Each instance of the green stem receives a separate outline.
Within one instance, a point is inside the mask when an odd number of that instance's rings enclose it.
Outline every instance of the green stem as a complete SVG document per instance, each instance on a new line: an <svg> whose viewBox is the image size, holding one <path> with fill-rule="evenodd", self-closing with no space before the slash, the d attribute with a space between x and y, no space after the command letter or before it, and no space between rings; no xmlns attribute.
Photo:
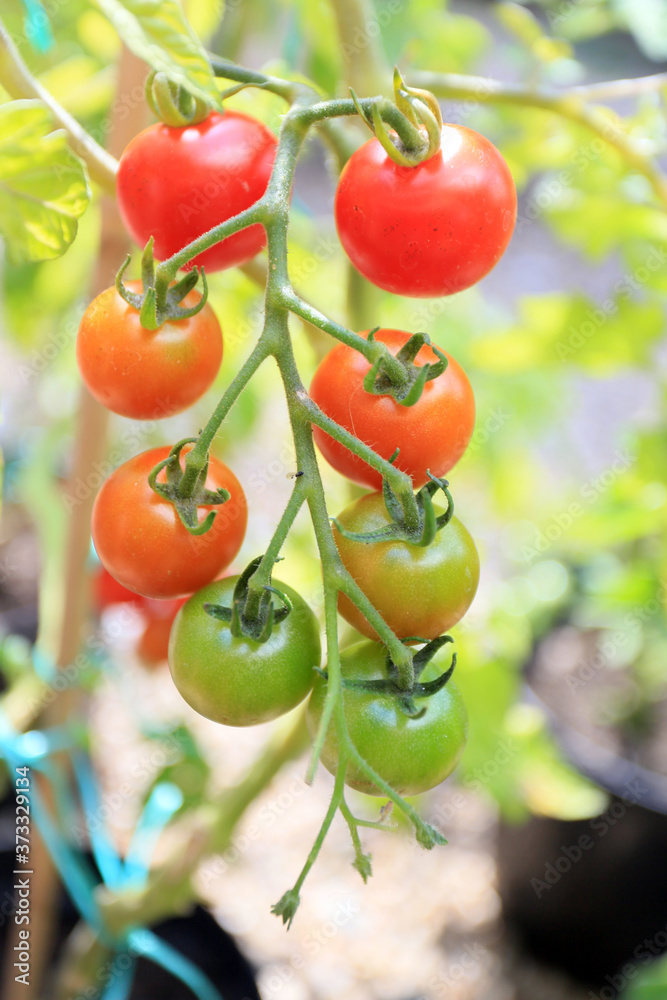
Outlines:
<svg viewBox="0 0 667 1000"><path fill-rule="evenodd" d="M390 352L385 344L380 341L369 341L364 337L331 320L297 295L291 288L283 290L283 301L291 312L327 333L339 341L360 352L373 365L380 357L384 359L384 369L392 381L397 387L407 384L408 376L405 368Z"/></svg>
<svg viewBox="0 0 667 1000"><path fill-rule="evenodd" d="M429 840L432 828L424 822L414 808L399 795L364 759L346 733L345 752L349 761L354 763L366 776L378 790L399 808L415 827L419 839L423 844L424 834ZM343 748L339 747L339 753Z"/></svg>
<svg viewBox="0 0 667 1000"><path fill-rule="evenodd" d="M304 85L295 83L248 69L209 52L208 59L215 76L221 78L235 81L239 83L257 87L274 93L283 98L291 104L296 98L300 90L304 89Z"/></svg>
<svg viewBox="0 0 667 1000"><path fill-rule="evenodd" d="M280 519L270 543L265 552L261 562L249 582L249 588L259 590L270 583L272 570L278 557L289 531L306 498L306 491L302 483L303 476L299 476L296 483L289 501Z"/></svg>
<svg viewBox="0 0 667 1000"><path fill-rule="evenodd" d="M194 486L198 476L208 460L208 455L211 444L225 418L242 391L262 363L271 353L270 346L261 336L253 350L224 393L209 420L199 435L197 442L186 457L185 470L179 486L182 495L187 496Z"/></svg>
<svg viewBox="0 0 667 1000"><path fill-rule="evenodd" d="M191 260L201 253L219 243L226 238L256 223L264 223L266 213L264 199L260 199L249 208L226 220L208 231L184 247L171 257L161 262L156 269L156 282L167 285L174 280L179 269L186 266Z"/></svg>
<svg viewBox="0 0 667 1000"><path fill-rule="evenodd" d="M339 805L340 811L347 824L357 860L363 859L364 855L363 847L361 843L358 830L359 824L349 808L344 796Z"/></svg>
<svg viewBox="0 0 667 1000"><path fill-rule="evenodd" d="M56 123L66 131L71 150L86 163L91 178L109 193L115 194L115 179L118 163L53 97L33 76L23 60L1 20L0 21L0 83L13 99L38 99L48 107Z"/></svg>
<svg viewBox="0 0 667 1000"><path fill-rule="evenodd" d="M546 88L530 88L517 84L507 84L494 80L480 77L417 71L410 74L411 84L428 90L440 97L458 100L470 99L480 103L507 103L539 109L556 114L596 134L617 151L630 168L645 176L663 207L667 209L667 180L656 161L641 154L632 141L606 114L585 103L587 98L603 93L614 84L601 84L565 91L556 91ZM660 88L662 74L642 79L651 83L646 89L652 90ZM619 96L623 92L630 94L642 92L642 85L634 89L630 86L634 81L627 81L628 87L623 91L618 88L612 96Z"/></svg>
<svg viewBox="0 0 667 1000"><path fill-rule="evenodd" d="M344 782L347 763L345 753L340 753L338 762L333 793L325 816L318 834L305 863L293 887L293 891L298 894L308 874L317 858L337 810L343 800L344 792Z"/></svg>
<svg viewBox="0 0 667 1000"><path fill-rule="evenodd" d="M413 489L412 479L387 460L378 455L375 451L321 411L315 402L303 391L298 400L312 424L319 427L378 472L383 478L387 479L401 502L409 529L416 531L420 523L420 517Z"/></svg>

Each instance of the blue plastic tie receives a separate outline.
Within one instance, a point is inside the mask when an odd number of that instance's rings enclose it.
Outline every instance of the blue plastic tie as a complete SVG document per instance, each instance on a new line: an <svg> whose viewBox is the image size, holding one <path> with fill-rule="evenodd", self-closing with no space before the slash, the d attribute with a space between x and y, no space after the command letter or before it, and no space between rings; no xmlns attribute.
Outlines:
<svg viewBox="0 0 667 1000"><path fill-rule="evenodd" d="M102 1000L128 1000L130 995L134 979L136 968L136 957L125 952L116 955L112 966L111 977L107 987L102 996ZM121 958L126 956L130 958L130 965L120 964Z"/></svg>
<svg viewBox="0 0 667 1000"><path fill-rule="evenodd" d="M108 834L104 823L94 823L90 820L99 814L100 804L96 779L88 756L82 752L72 754L72 760L78 784L93 855L104 882L112 888L119 888L124 882L123 865Z"/></svg>
<svg viewBox="0 0 667 1000"><path fill-rule="evenodd" d="M195 964L149 930L138 928L128 933L127 937L128 945L135 951L163 968L190 988L198 1000L222 1000L221 994L206 975Z"/></svg>
<svg viewBox="0 0 667 1000"><path fill-rule="evenodd" d="M24 22L26 37L35 51L42 53L46 52L55 44L48 16L39 0L23 0L26 11L26 16Z"/></svg>
<svg viewBox="0 0 667 1000"><path fill-rule="evenodd" d="M124 869L126 886L130 884L133 889L141 887L146 881L155 847L164 828L183 803L183 794L176 784L164 781L156 784L149 797L137 824L127 852Z"/></svg>

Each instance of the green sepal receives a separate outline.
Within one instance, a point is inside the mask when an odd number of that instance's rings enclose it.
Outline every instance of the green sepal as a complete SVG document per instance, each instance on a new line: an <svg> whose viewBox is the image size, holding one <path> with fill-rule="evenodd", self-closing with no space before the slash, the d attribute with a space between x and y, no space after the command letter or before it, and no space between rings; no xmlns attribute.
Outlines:
<svg viewBox="0 0 667 1000"><path fill-rule="evenodd" d="M342 678L342 689L374 694L381 694L395 698L401 710L406 716L416 719L424 715L427 706L417 707L414 699L430 698L444 688L453 675L457 661L457 653L453 653L449 668L432 681L420 682L419 677L427 664L445 644L455 642L450 635L443 635L427 642L423 648L414 654L413 661L414 678L413 685L408 691L398 686L398 670L387 650L386 663L387 677L370 680L363 680L352 678ZM326 680L328 676L327 671L316 671ZM411 642L419 637L410 637Z"/></svg>
<svg viewBox="0 0 667 1000"><path fill-rule="evenodd" d="M231 633L238 638L245 637L262 644L270 638L273 628L287 617L293 608L289 599L282 591L270 584L263 585L261 593L251 590L249 582L262 561L263 555L253 559L240 576L234 588L231 608L206 602L203 610L212 617L229 624ZM283 607L276 609L272 599L274 593L283 603Z"/></svg>
<svg viewBox="0 0 667 1000"><path fill-rule="evenodd" d="M395 385L386 369L386 360L382 355L375 361L364 377L363 386L365 391L377 395L389 395L402 405L413 406L421 396L426 382L435 379L444 373L448 365L448 360L445 354L431 342L430 337L425 333L414 333L397 353L394 357L403 365L407 379L400 385ZM430 346L438 358L438 362L424 365L414 365L414 359L424 345ZM373 341L377 328L368 335L367 341Z"/></svg>
<svg viewBox="0 0 667 1000"><path fill-rule="evenodd" d="M148 76L145 86L145 96L147 102L156 116L165 124L172 127L185 127L198 124L207 118L211 110L211 105L199 97L195 96L183 86L169 79L165 72L153 71Z"/></svg>
<svg viewBox="0 0 667 1000"><path fill-rule="evenodd" d="M443 834L430 824L420 819L415 826L415 835L419 844L426 849L429 850L436 846L443 846L448 843Z"/></svg>
<svg viewBox="0 0 667 1000"><path fill-rule="evenodd" d="M140 313L140 323L146 330L156 330L166 322L175 322L190 318L202 310L208 299L208 284L204 268L195 268L171 286L168 280L156 273L153 251L154 240L151 236L142 253L141 276L143 291L139 293L130 291L123 283L123 277L132 257L128 255L116 275L115 286L118 293L125 302ZM195 287L200 277L202 282L202 291L200 299L193 307L185 308L179 304Z"/></svg>
<svg viewBox="0 0 667 1000"><path fill-rule="evenodd" d="M300 897L297 889L291 889L286 892L277 903L270 908L273 914L282 918L284 924L286 924L288 929L290 927L300 903Z"/></svg>
<svg viewBox="0 0 667 1000"><path fill-rule="evenodd" d="M414 530L407 525L402 506L387 479L383 480L383 495L386 507L392 522L382 528L369 532L352 532L343 527L337 519L333 519L333 523L339 533L347 539L368 544L391 541L402 541L422 547L428 546L435 538L437 533L449 523L454 513L454 504L447 480L433 476L427 471L429 481L416 493L415 498L419 513L419 521ZM437 516L431 499L437 490L441 490L447 498L448 504L446 511ZM390 461L394 461L398 452L395 452Z"/></svg>
<svg viewBox="0 0 667 1000"><path fill-rule="evenodd" d="M352 867L357 870L365 884L372 875L372 860L371 855L366 853L357 851Z"/></svg>
<svg viewBox="0 0 667 1000"><path fill-rule="evenodd" d="M148 478L149 485L154 492L174 506L183 525L191 535L204 535L211 527L216 515L216 511L210 511L200 524L198 517L199 506L220 505L229 500L231 494L224 488L213 491L206 488L208 460L199 472L191 489L185 494L182 487L184 474L180 464L180 452L186 444L196 442L197 438L186 438L174 445L167 458L158 463L151 471ZM157 477L163 468L166 472L166 483L157 482Z"/></svg>

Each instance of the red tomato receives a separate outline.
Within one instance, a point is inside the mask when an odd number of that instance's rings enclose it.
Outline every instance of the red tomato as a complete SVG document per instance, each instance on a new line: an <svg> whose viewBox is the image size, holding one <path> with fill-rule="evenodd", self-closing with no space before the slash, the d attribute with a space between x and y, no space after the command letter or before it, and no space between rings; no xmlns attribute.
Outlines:
<svg viewBox="0 0 667 1000"><path fill-rule="evenodd" d="M199 313L187 319L167 322L154 331L141 327L139 312L125 302L112 286L95 298L84 313L79 329L76 346L77 361L82 378L93 396L110 411L136 419L162 419L181 412L200 398L213 382L221 364L223 348L221 329L214 312L207 302ZM193 290L181 303L186 309L196 305L202 296ZM126 286L132 291L141 291L141 282L129 282Z"/></svg>
<svg viewBox="0 0 667 1000"><path fill-rule="evenodd" d="M92 583L94 606L100 612L111 606L126 603L138 604L142 601L137 594L117 582L114 578L103 566L99 566L94 575Z"/></svg>
<svg viewBox="0 0 667 1000"><path fill-rule="evenodd" d="M426 470L437 476L444 476L460 458L468 445L474 428L475 400L466 373L449 354L446 372L425 384L420 400L410 407L403 406L387 395L375 395L364 391L363 380L371 365L359 352L344 345L338 345L319 364L310 388L311 397L327 415L388 459L398 447L401 451L394 465L411 476L416 488L427 482ZM335 469L355 482L377 490L381 488L381 476L362 460L316 426L313 435L323 455ZM388 345L395 355L411 335L403 331L384 329L376 332L376 339ZM417 364L437 363L438 359L430 347L423 345L415 360Z"/></svg>
<svg viewBox="0 0 667 1000"><path fill-rule="evenodd" d="M164 601L144 599L142 603L146 619L143 631L137 645L137 654L146 666L155 666L167 660L168 646L172 625L179 610L188 599L187 597L171 601Z"/></svg>
<svg viewBox="0 0 667 1000"><path fill-rule="evenodd" d="M447 124L443 126L441 149L431 158L415 167L397 166L375 137L355 151L342 172L336 193L334 211L340 240L353 265L372 283L395 294L419 297L450 295L475 284L495 266L509 243L516 219L516 193L512 177L503 156L488 139L465 126Z"/></svg>
<svg viewBox="0 0 667 1000"><path fill-rule="evenodd" d="M170 448L165 446L143 452L117 468L103 484L95 500L92 517L92 536L99 558L115 579L138 594L159 599L173 598L192 593L213 580L231 563L241 547L247 523L247 503L241 486L231 469L211 456L206 484L209 489L226 488L232 496L223 506L199 508L199 521L203 520L210 509L218 511L211 529L201 536L194 536L183 526L173 505L154 492L148 484L148 476L153 467L168 456ZM167 481L163 469L157 481ZM186 449L181 452L182 466Z"/></svg>
<svg viewBox="0 0 667 1000"><path fill-rule="evenodd" d="M118 204L124 223L135 241L143 247L153 235L155 257L165 260L210 229L252 205L265 193L274 161L277 140L273 133L259 121L242 113L226 110L224 114L213 112L201 123L180 128L158 123L144 130L132 140L121 157L117 177ZM248 261L266 245L265 231L259 223L227 238L193 259L188 266L203 265L209 272L237 266Z"/></svg>

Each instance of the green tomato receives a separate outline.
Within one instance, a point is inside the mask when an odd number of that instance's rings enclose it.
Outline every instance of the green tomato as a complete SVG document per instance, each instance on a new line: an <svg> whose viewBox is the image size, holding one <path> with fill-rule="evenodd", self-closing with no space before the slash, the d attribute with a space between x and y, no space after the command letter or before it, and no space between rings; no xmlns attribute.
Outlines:
<svg viewBox="0 0 667 1000"><path fill-rule="evenodd" d="M411 718L403 712L397 699L390 694L343 688L344 713L351 742L371 768L402 796L419 794L439 784L453 771L462 753L467 738L467 712L458 688L451 680L434 695L414 699L417 708L426 710L420 718ZM364 640L341 652L341 672L343 680L374 680L387 678L386 649L382 644ZM327 691L327 680L318 675L309 701L307 715L309 730L313 738L317 732ZM321 759L327 770L335 774L338 761L338 743L334 723L328 729ZM383 795L356 765L349 763L345 783L359 791L374 795ZM434 680L449 668L449 659L445 647L427 664L419 678L420 682Z"/></svg>
<svg viewBox="0 0 667 1000"><path fill-rule="evenodd" d="M179 611L171 631L168 660L173 680L181 696L200 714L218 723L233 726L249 726L273 720L297 706L311 690L321 658L320 635L318 621L308 604L290 587L278 581L272 582L290 601L292 609L286 618L275 624L268 640L263 643L233 635L228 624L210 616L203 608L206 603L231 607L234 588L239 577L229 577L212 583L195 593ZM283 606L278 597L273 595L275 609Z"/></svg>

